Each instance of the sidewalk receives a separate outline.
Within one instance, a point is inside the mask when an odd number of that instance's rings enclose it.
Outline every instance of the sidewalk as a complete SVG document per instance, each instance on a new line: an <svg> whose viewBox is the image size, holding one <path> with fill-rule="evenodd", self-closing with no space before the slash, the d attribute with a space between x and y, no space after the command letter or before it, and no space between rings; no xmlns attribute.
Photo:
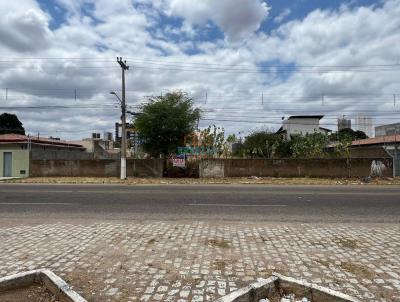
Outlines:
<svg viewBox="0 0 400 302"><path fill-rule="evenodd" d="M278 225L241 223L231 224L151 222L126 224L114 223L78 224L47 224L32 226L19 226L0 229L0 276L38 268L48 268L61 276L89 301L213 301L217 298L248 284L260 277L267 277L274 271L291 277L300 278L358 297L363 301L400 301L400 226L396 224L362 225L341 224L329 225Z"/></svg>
<svg viewBox="0 0 400 302"><path fill-rule="evenodd" d="M366 183L359 179L345 179L339 178L335 179L321 178L263 178L255 177L233 178L150 178L130 178L126 180L121 180L117 178L75 177L43 177L39 178L25 178L10 180L6 182L13 183L21 183L70 184L125 184L129 185L142 184L260 184L283 185L400 185L400 178L378 179L374 179L370 182Z"/></svg>

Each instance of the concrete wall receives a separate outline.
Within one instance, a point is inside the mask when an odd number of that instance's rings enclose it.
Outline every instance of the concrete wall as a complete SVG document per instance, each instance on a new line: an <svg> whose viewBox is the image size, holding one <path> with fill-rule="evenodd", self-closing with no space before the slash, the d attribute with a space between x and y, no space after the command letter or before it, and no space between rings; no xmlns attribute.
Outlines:
<svg viewBox="0 0 400 302"><path fill-rule="evenodd" d="M29 151L23 149L19 150L13 149L1 148L0 151L0 177L4 177L3 172L4 174L4 169L3 165L4 161L4 152L11 152L12 154L12 177L25 177L29 176Z"/></svg>
<svg viewBox="0 0 400 302"><path fill-rule="evenodd" d="M120 160L110 160L103 159L99 160L31 160L31 170L30 177L49 177L54 176L75 177L118 177L120 174ZM163 172L163 161L158 159L143 160L138 159L136 160L127 160L127 176L152 177L161 177ZM134 167L136 168L136 172L134 172Z"/></svg>
<svg viewBox="0 0 400 302"><path fill-rule="evenodd" d="M46 147L44 150L43 147L37 146L32 146L31 155L31 160L86 160L93 159L94 154L85 151L79 150L69 150L65 148L61 148L59 149L50 147Z"/></svg>
<svg viewBox="0 0 400 302"><path fill-rule="evenodd" d="M162 177L163 175L164 163L163 159L127 159L127 176L146 177Z"/></svg>
<svg viewBox="0 0 400 302"><path fill-rule="evenodd" d="M203 160L200 166L200 177L247 177L251 176L266 177L327 177L331 178L338 177L362 177L370 175L371 164L374 159L369 159L354 158L349 160L345 159L284 159L274 160L252 159L221 159ZM393 164L392 159L386 158L374 158L377 160L383 162L387 168L385 172L384 176L389 177L393 177Z"/></svg>
<svg viewBox="0 0 400 302"><path fill-rule="evenodd" d="M220 178L225 177L224 168L224 166L225 160L212 160L205 159L200 161L199 166L199 174L200 178Z"/></svg>

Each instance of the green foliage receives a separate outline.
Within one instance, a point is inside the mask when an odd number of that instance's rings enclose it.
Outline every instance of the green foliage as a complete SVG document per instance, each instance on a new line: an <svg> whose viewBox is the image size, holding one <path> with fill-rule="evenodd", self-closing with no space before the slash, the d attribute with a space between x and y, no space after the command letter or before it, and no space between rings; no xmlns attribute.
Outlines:
<svg viewBox="0 0 400 302"><path fill-rule="evenodd" d="M320 133L316 133L312 134L307 134L304 136L296 136L292 138L292 145L291 147L294 158L322 158L326 156L324 149L329 141L328 136Z"/></svg>
<svg viewBox="0 0 400 302"><path fill-rule="evenodd" d="M25 129L24 129L22 124L19 120L16 115L12 114L4 113L0 115L0 134L7 134L11 133L16 134L20 134L25 135Z"/></svg>
<svg viewBox="0 0 400 302"><path fill-rule="evenodd" d="M350 157L350 148L352 144L353 139L351 136L347 135L342 135L339 137L339 141L336 145L335 150L336 155L340 157Z"/></svg>
<svg viewBox="0 0 400 302"><path fill-rule="evenodd" d="M201 116L201 111L197 108L193 108L193 100L184 92L178 91L176 92L168 93L164 96L150 97L147 102L141 106L142 114L135 119L134 126L138 132L140 137L143 141L143 146L144 150L153 156L157 158L160 154L165 156L176 152L177 147L184 146L184 137L195 130L197 123Z"/></svg>
<svg viewBox="0 0 400 302"><path fill-rule="evenodd" d="M224 151L226 142L225 141L225 133L224 128L218 127L214 125L200 131L200 137L201 145L205 147L208 152L208 156L214 157L214 156L218 157L222 155Z"/></svg>
<svg viewBox="0 0 400 302"><path fill-rule="evenodd" d="M266 158L268 159L276 157L283 157L287 154L286 146L281 135L276 134L268 131L258 131L249 135L245 140L243 147L245 155L254 158Z"/></svg>
<svg viewBox="0 0 400 302"><path fill-rule="evenodd" d="M337 142L336 143L335 149L334 151L334 155L338 157L350 157L350 148L352 144L353 141L368 138L368 137L364 132L360 131L355 131L349 128L346 128L341 130L336 133L331 135L331 141Z"/></svg>
<svg viewBox="0 0 400 302"><path fill-rule="evenodd" d="M339 140L344 139L351 138L352 140L356 140L365 139L369 137L364 133L365 132L359 130L355 131L349 128L345 128L345 129L340 130L337 134Z"/></svg>

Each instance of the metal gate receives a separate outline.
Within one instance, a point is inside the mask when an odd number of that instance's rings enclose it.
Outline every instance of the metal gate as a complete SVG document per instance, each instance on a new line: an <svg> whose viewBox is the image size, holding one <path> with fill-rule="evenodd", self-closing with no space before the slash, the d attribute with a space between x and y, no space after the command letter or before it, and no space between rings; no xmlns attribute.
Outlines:
<svg viewBox="0 0 400 302"><path fill-rule="evenodd" d="M3 155L3 176L6 177L11 177L12 175L12 153L10 152L4 152Z"/></svg>

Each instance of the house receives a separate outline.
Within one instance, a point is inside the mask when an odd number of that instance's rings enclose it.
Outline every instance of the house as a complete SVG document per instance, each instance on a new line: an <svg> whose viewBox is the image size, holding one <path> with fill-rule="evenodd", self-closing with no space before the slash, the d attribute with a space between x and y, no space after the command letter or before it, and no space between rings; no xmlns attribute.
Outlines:
<svg viewBox="0 0 400 302"><path fill-rule="evenodd" d="M379 126L375 127L375 135L376 137L393 135L400 134L400 123L393 123L395 124L391 124Z"/></svg>
<svg viewBox="0 0 400 302"><path fill-rule="evenodd" d="M86 152L93 153L93 159L120 159L120 149L113 149L112 133L106 133L102 139L99 133L92 133L92 138L85 138L81 140L73 141L69 141L69 143L74 144L82 145L86 148Z"/></svg>
<svg viewBox="0 0 400 302"><path fill-rule="evenodd" d="M400 134L396 135L382 136L360 140L353 141L351 147L350 151L352 157L387 157L392 156L390 157L395 157L395 151L399 152L400 146Z"/></svg>
<svg viewBox="0 0 400 302"><path fill-rule="evenodd" d="M38 137L34 137L16 134L4 134L0 136L0 177L28 177L29 175L31 161L36 160L78 159L89 159L92 154L87 153L82 145L69 143L59 139Z"/></svg>
<svg viewBox="0 0 400 302"><path fill-rule="evenodd" d="M307 134L311 134L318 133L327 134L331 132L331 130L324 128L319 125L320 120L325 116L322 115L303 115L299 116L291 116L287 119L283 121L282 126L276 133L283 135L286 140L290 141L293 136L299 136L297 135L303 136Z"/></svg>

